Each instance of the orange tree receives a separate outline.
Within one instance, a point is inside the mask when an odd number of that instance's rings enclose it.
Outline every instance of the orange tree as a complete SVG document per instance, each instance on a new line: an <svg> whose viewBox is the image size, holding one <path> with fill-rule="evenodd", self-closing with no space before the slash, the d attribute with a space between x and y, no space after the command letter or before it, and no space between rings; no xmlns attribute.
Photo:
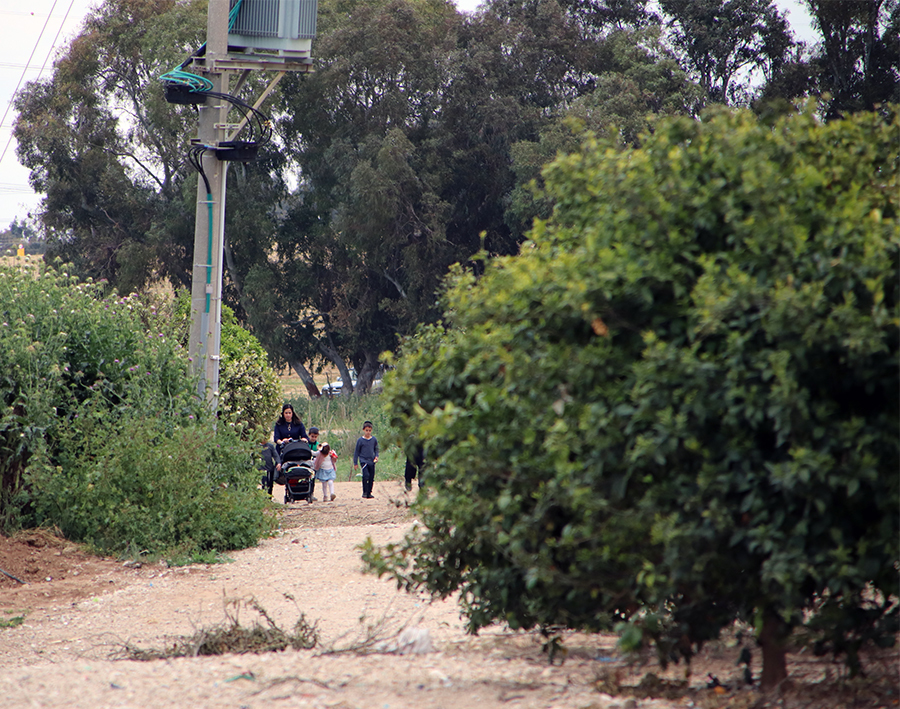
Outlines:
<svg viewBox="0 0 900 709"><path fill-rule="evenodd" d="M603 629L619 624L625 645L655 642L661 661L685 659L737 618L754 624L763 655L762 685L771 687L785 677L784 640L799 625L814 635L817 649L845 654L854 669L863 641L892 642L897 627L898 559L898 208L897 120L865 113L825 125L810 110L764 126L746 111L661 121L638 149L616 149L588 139L580 153L558 158L543 173L555 209L549 221L536 223L520 255L491 261L479 279L458 270L445 295L444 325L425 328L407 343L385 390L392 417L403 433L426 442L431 493L415 503L424 524L397 544L364 552L372 571L392 575L401 586L445 596L458 591L471 631L500 620L514 627Z"/></svg>

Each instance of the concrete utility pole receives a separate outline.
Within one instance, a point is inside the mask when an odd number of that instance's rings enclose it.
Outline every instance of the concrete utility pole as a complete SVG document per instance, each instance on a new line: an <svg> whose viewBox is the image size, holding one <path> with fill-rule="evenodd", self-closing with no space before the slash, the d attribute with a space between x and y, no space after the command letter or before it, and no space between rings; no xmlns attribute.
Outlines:
<svg viewBox="0 0 900 709"><path fill-rule="evenodd" d="M219 392L220 337L227 165L230 160L252 160L258 145L252 145L252 154L240 154L241 141L234 141L251 116L247 112L238 124L227 124L231 102L209 95L208 101L199 104L199 123L198 138L192 141L195 148L204 148L201 161L206 180L198 178L191 300L192 315L189 348L193 374L199 375L198 395L205 398L213 410L217 409ZM287 72L312 72L311 43L315 33L317 0L281 0L277 5L265 0L243 0L242 8L247 9L247 19L242 26L239 13L235 18L235 34L229 35L230 0L209 0L206 49L202 56L192 56L193 65L213 84L208 93L237 94L253 70L278 72L252 108L255 112ZM231 74L240 74L233 88L230 84ZM236 54L228 55L229 42L233 43ZM272 24L279 28L272 38Z"/></svg>
<svg viewBox="0 0 900 709"><path fill-rule="evenodd" d="M212 150L206 150L201 158L204 171L209 182L210 193L202 177L198 177L191 301L192 318L189 345L189 353L194 373L200 376L198 395L205 398L215 410L218 404L221 313L222 273L227 162L220 161ZM217 60L227 58L228 36L229 0L209 0L206 58L206 77L213 83L213 92L228 93L229 85L228 71L218 69ZM214 146L225 139L225 122L230 106L226 101L212 97L207 103L199 106L199 145Z"/></svg>

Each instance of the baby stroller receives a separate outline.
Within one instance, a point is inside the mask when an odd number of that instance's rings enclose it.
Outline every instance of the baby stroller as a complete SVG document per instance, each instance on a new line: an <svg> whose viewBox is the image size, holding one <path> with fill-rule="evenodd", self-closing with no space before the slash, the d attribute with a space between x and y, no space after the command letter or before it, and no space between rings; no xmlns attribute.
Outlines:
<svg viewBox="0 0 900 709"><path fill-rule="evenodd" d="M276 477L275 481L285 486L285 493L284 502L287 503L305 499L308 503L312 503L315 483L315 473L312 462L312 453L306 441L291 441L282 448L280 454L282 466Z"/></svg>

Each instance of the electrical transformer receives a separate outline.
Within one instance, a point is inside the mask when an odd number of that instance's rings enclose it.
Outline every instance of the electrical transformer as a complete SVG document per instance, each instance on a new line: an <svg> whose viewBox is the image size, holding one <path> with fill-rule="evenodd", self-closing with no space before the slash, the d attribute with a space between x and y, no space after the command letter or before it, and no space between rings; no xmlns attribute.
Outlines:
<svg viewBox="0 0 900 709"><path fill-rule="evenodd" d="M241 0L236 16L229 29L228 36L229 51L249 53L276 52L282 56L298 55L309 57L311 50L311 44L316 32L317 0ZM231 0L232 9L238 4L238 0Z"/></svg>

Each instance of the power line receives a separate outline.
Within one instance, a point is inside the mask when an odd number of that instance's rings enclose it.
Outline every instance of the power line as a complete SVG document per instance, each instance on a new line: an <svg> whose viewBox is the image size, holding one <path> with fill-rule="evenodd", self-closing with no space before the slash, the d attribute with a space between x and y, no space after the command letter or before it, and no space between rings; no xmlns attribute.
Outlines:
<svg viewBox="0 0 900 709"><path fill-rule="evenodd" d="M0 62L0 69L19 69L23 68L27 69L30 68L26 65L21 63L3 62Z"/></svg>
<svg viewBox="0 0 900 709"><path fill-rule="evenodd" d="M11 16L35 16L39 17L44 16L43 13L38 12L22 11L0 11L0 17Z"/></svg>
<svg viewBox="0 0 900 709"><path fill-rule="evenodd" d="M58 44L59 39L74 6L76 0L70 0L70 3L58 28L50 48L40 69L37 74L38 78L42 75ZM6 200L16 195L22 195L23 199L27 195L36 196L30 186L12 183L6 183L0 182L0 193ZM45 22L28 62L24 67L22 77L35 70L31 65L31 61L36 51L43 34L56 7L57 0L54 0L54 4L46 18ZM4 158L13 138L11 126L7 128L11 133L0 157L0 164ZM11 96L7 109L7 114L14 99L18 86ZM8 225L12 220L4 217L0 222ZM0 130L4 129L2 124L6 117L6 112L0 123ZM21 77L18 84L22 83ZM1 16L8 13L0 13Z"/></svg>
<svg viewBox="0 0 900 709"><path fill-rule="evenodd" d="M26 71L30 65L38 46L55 8L58 0L54 0L50 13L45 20L38 38L32 50L26 65L10 98L3 116L0 120L0 126L4 123L18 91L24 79ZM12 133L0 157L0 165L4 157L12 140Z"/></svg>
<svg viewBox="0 0 900 709"><path fill-rule="evenodd" d="M59 27L49 50L42 65L38 76L41 76L57 44L59 37L73 7L75 0L70 0L70 4ZM2 161L2 157L0 157L0 161Z"/></svg>

